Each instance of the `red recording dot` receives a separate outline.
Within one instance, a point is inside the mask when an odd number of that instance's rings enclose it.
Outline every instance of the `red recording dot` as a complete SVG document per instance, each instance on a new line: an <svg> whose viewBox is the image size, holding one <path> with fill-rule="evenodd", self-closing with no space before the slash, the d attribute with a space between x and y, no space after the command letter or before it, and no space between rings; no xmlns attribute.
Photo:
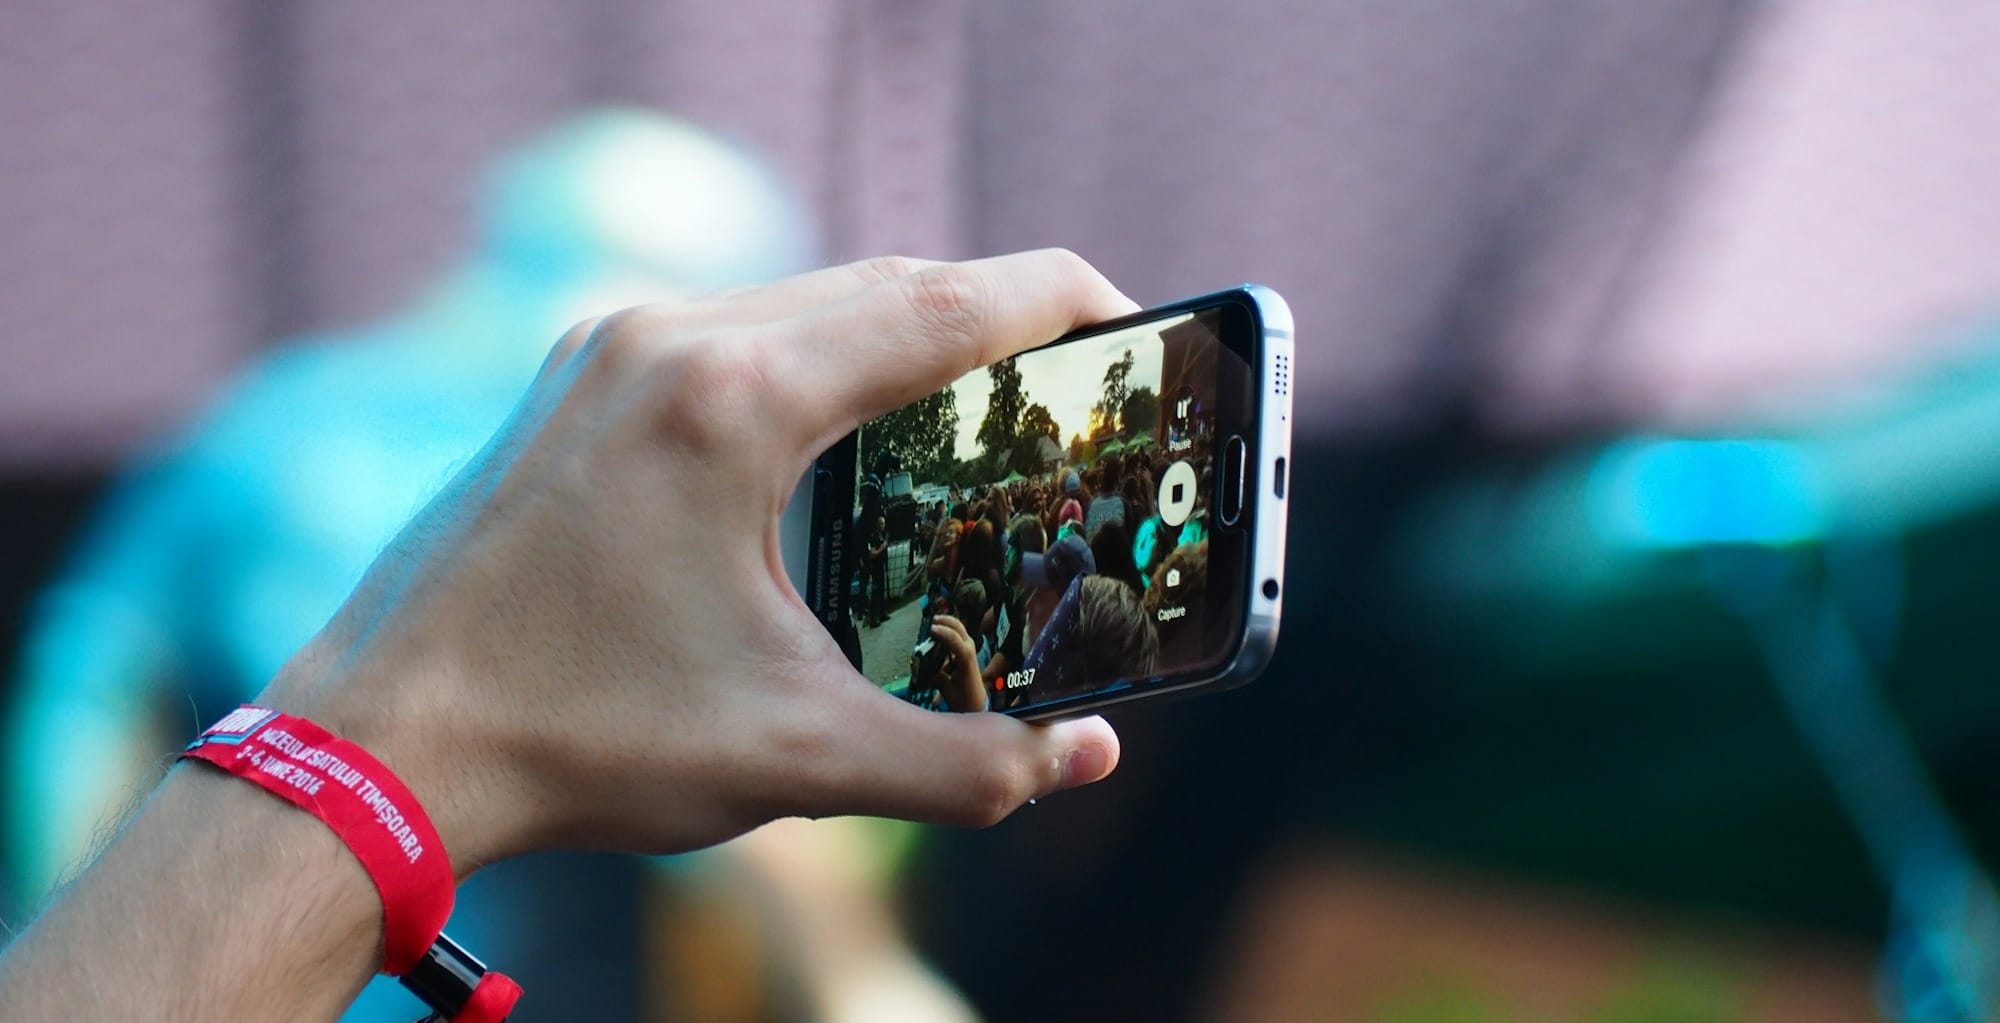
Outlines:
<svg viewBox="0 0 2000 1023"><path fill-rule="evenodd" d="M993 681L993 687L997 693L1003 690L1005 682L1005 675L997 676Z"/></svg>

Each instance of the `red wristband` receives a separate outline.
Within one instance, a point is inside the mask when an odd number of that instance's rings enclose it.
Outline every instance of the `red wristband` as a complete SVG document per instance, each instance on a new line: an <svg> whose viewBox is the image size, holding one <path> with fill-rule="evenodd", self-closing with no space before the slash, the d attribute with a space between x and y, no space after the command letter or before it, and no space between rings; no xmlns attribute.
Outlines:
<svg viewBox="0 0 2000 1023"><path fill-rule="evenodd" d="M179 756L204 761L257 785L317 817L338 835L363 865L379 893L383 905L384 957L382 972L399 977L416 964L440 935L454 902L454 877L442 841L416 798L388 768L359 746L332 734L309 720L246 704L206 729Z"/></svg>

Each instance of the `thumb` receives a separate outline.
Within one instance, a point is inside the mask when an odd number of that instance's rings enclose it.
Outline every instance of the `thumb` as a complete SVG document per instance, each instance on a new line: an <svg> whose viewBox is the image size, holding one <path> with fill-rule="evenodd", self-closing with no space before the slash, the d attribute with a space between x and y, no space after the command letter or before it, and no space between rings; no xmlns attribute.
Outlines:
<svg viewBox="0 0 2000 1023"><path fill-rule="evenodd" d="M1117 736L1105 719L1093 716L1045 725L1026 723L1000 713L938 713L893 698L870 686L850 689L858 694L840 776L842 791L826 794L841 804L830 810L982 828L999 822L1028 800L1101 780L1113 771L1120 755Z"/></svg>

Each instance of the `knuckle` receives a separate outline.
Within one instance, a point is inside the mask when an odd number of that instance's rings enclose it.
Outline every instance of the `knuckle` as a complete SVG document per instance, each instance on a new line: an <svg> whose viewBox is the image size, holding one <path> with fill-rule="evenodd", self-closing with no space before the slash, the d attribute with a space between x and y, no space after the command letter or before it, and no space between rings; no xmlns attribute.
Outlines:
<svg viewBox="0 0 2000 1023"><path fill-rule="evenodd" d="M564 362L575 356L582 349L601 322L602 317L589 317L579 321L562 334L553 346L548 361L552 365Z"/></svg>
<svg viewBox="0 0 2000 1023"><path fill-rule="evenodd" d="M912 276L925 268L928 264L910 257L898 255L886 255L867 259L854 265L858 276L870 283L888 283Z"/></svg>
<svg viewBox="0 0 2000 1023"><path fill-rule="evenodd" d="M1076 252L1066 247L1056 247L1045 250L1046 255L1057 267L1059 272L1067 279L1093 279L1099 275L1096 269L1086 260Z"/></svg>
<svg viewBox="0 0 2000 1023"><path fill-rule="evenodd" d="M1071 295L1084 295L1101 288L1109 288L1109 283L1095 267L1076 252L1067 248L1055 248L1046 251L1046 255L1054 264L1059 281L1069 289Z"/></svg>
<svg viewBox="0 0 2000 1023"><path fill-rule="evenodd" d="M632 307L610 313L601 318L589 334L586 342L592 363L614 372L626 370L647 360L658 350L660 339L653 333L651 312L645 307Z"/></svg>
<svg viewBox="0 0 2000 1023"><path fill-rule="evenodd" d="M651 362L666 352L680 345L692 322L691 313L684 304L655 303L624 308L601 317L587 336L594 360L601 361L614 370L628 370Z"/></svg>
<svg viewBox="0 0 2000 1023"><path fill-rule="evenodd" d="M910 304L922 328L942 340L959 341L971 339L977 335L987 308L985 285L973 271L958 265L945 264L927 267L902 279Z"/></svg>
<svg viewBox="0 0 2000 1023"><path fill-rule="evenodd" d="M740 334L724 334L688 339L655 363L657 426L674 439L707 449L742 442L759 414L787 407L778 392L768 351Z"/></svg>

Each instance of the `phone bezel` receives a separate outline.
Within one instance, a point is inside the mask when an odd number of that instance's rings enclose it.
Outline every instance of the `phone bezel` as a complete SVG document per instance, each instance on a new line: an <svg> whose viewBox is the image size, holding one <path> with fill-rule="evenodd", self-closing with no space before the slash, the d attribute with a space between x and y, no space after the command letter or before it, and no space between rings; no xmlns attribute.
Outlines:
<svg viewBox="0 0 2000 1023"><path fill-rule="evenodd" d="M1279 462L1290 458L1290 385L1293 324L1289 308L1275 290L1251 284L1150 308L1068 334L1029 351L1072 343L1157 320L1220 309L1219 343L1242 359L1241 366L1217 372L1247 372L1247 404L1236 424L1215 431L1219 439L1239 430L1246 443L1243 516L1227 531L1243 535L1245 553L1241 574L1242 614L1232 617L1219 644L1209 639L1220 655L1200 667L1142 679L1122 680L1113 687L999 711L1028 721L1072 716L1137 699L1225 690L1251 681L1267 663L1275 645L1282 602L1285 502L1274 484ZM809 480L797 496L811 500L811 529L804 592L807 604L838 640L850 626L846 583L855 568L850 533L859 432L851 432L816 460ZM1228 484L1218 471L1213 485ZM1218 404L1225 389L1218 383Z"/></svg>

